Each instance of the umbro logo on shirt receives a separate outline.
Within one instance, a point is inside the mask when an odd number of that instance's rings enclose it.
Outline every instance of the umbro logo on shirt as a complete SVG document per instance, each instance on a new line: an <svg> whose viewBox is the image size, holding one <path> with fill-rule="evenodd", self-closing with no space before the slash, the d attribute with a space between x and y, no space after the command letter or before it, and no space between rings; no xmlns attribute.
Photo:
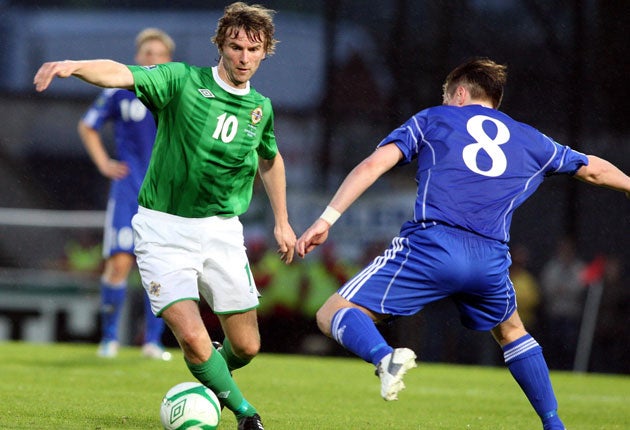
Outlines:
<svg viewBox="0 0 630 430"><path fill-rule="evenodd" d="M202 88L199 88L198 90L201 94L203 96L207 98L213 98L215 97L213 93L210 90Z"/></svg>

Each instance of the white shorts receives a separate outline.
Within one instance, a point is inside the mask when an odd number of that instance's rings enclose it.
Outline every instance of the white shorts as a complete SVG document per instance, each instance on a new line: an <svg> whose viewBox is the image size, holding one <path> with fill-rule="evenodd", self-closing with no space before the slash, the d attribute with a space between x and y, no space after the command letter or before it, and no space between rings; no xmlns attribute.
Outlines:
<svg viewBox="0 0 630 430"><path fill-rule="evenodd" d="M140 207L132 222L134 232L135 252L143 285L149 296L153 313L158 316L171 305L182 300L199 300L201 294L216 314L240 313L256 308L259 303L258 299L259 295L251 273L244 245L243 228L238 217L224 218L216 216L207 218L185 218Z"/></svg>

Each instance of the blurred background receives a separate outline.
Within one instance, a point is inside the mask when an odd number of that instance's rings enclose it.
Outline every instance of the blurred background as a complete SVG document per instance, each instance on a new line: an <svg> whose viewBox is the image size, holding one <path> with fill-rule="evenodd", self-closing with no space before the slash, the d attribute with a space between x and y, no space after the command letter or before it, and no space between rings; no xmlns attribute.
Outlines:
<svg viewBox="0 0 630 430"><path fill-rule="evenodd" d="M630 109L630 46L625 32L630 28L630 4L624 0L451 0L429 1L411 0L259 1L276 12L277 53L265 60L252 82L255 88L272 99L276 117L276 135L287 166L289 208L294 229L299 234L314 220L348 171L369 153L386 134L418 110L441 103L441 85L447 72L472 56L486 56L508 65L509 79L501 110L575 149L611 160L626 172L630 172L630 124L626 116ZM40 64L50 60L108 58L133 64L135 35L144 27L158 27L169 33L176 42L175 60L202 66L216 65L219 56L210 41L226 1L66 0L0 0L0 340L97 342L102 227L109 183L93 166L76 133L76 123L100 90L76 79L56 80L44 94L36 94L31 81ZM514 215L511 243L515 259L513 278L526 324L543 345L551 368L601 372L630 373L630 267L630 202L619 193L587 186L566 177L551 178ZM273 247L272 216L260 183L249 212L243 218L252 267L264 299L260 308L264 351L315 354L343 354L340 348L318 334L312 316L324 299L362 266L383 250L411 213L416 192L413 166L390 171L336 223L329 245L289 267L277 264ZM500 351L487 334L464 330L451 303L438 303L416 316L396 321L382 328L393 343L413 347L423 360L492 365L501 365ZM136 345L143 292L136 277L125 314L123 342ZM221 338L216 319L205 309L212 336Z"/></svg>

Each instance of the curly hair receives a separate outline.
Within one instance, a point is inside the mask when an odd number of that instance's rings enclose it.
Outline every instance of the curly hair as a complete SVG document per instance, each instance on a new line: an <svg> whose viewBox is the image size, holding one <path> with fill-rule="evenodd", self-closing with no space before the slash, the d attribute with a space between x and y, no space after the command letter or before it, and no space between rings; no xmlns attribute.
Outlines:
<svg viewBox="0 0 630 430"><path fill-rule="evenodd" d="M263 42L265 53L271 56L275 51L275 46L279 41L274 39L275 27L273 21L274 10L268 9L258 4L248 5L243 2L236 2L229 5L225 8L223 17L219 19L215 35L211 39L212 43L216 45L220 51L228 35L237 36L240 29L244 30L251 41Z"/></svg>

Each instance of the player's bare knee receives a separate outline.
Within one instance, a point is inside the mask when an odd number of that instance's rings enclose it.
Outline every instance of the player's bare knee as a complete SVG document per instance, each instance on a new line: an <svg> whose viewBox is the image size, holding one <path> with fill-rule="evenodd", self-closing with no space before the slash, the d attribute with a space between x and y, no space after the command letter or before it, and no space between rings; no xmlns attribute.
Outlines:
<svg viewBox="0 0 630 430"><path fill-rule="evenodd" d="M184 350L193 351L198 354L202 350L204 343L205 334L197 330L185 330L178 333L178 341Z"/></svg>
<svg viewBox="0 0 630 430"><path fill-rule="evenodd" d="M331 337L331 326L334 315L341 309L351 306L350 302L349 302L338 294L336 293L329 297L327 301L320 307L316 314L316 320L319 330L325 335Z"/></svg>
<svg viewBox="0 0 630 430"><path fill-rule="evenodd" d="M527 332L517 312L515 312L509 319L501 323L492 330L492 334L499 344L503 346L518 339L527 334Z"/></svg>
<svg viewBox="0 0 630 430"><path fill-rule="evenodd" d="M239 358L245 360L251 360L259 353L260 349L260 342L251 341L244 344L236 344L232 343L231 345L233 353Z"/></svg>

